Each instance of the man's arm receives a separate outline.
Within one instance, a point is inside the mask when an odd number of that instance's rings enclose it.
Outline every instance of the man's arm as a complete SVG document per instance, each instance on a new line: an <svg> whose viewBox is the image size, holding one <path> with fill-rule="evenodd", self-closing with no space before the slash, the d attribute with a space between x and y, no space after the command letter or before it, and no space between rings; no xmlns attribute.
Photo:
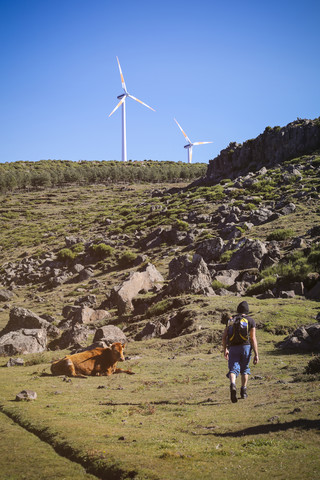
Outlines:
<svg viewBox="0 0 320 480"><path fill-rule="evenodd" d="M254 351L254 358L253 363L256 364L259 362L258 347L256 336L256 328L252 328L250 331L250 342L252 347Z"/></svg>
<svg viewBox="0 0 320 480"><path fill-rule="evenodd" d="M224 353L224 357L225 355L226 360L228 360L229 353L229 349L227 347L227 328L225 328L222 338L222 342Z"/></svg>

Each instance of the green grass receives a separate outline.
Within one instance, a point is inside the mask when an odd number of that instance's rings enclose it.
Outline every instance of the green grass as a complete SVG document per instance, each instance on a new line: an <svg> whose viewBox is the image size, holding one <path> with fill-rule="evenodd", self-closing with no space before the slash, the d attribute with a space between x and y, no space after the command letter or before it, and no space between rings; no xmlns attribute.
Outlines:
<svg viewBox="0 0 320 480"><path fill-rule="evenodd" d="M41 376L42 370L49 371L49 364L18 368L1 370L0 384L1 388L0 402L2 411L27 430L31 430L66 455L72 451L73 459L91 468L99 478L180 479L182 475L186 480L220 478L269 478L271 474L283 479L313 478L320 465L318 434L319 422L315 406L320 400L318 386L308 383L290 383L293 374L302 370L309 356L275 355L270 335L260 332L258 336L261 348L261 363L252 370L259 378L249 380L249 400L234 405L230 404L226 371L226 364L218 348L208 354L208 344L186 351L178 343L153 341L129 346L128 355L141 355L140 359L129 362L135 376L114 376L107 378L74 379L69 383L59 377ZM38 398L35 402L21 403L12 402L16 393L27 386L38 392ZM301 411L292 413L298 405ZM238 469L232 468L235 461ZM277 417L274 424L271 417Z"/></svg>

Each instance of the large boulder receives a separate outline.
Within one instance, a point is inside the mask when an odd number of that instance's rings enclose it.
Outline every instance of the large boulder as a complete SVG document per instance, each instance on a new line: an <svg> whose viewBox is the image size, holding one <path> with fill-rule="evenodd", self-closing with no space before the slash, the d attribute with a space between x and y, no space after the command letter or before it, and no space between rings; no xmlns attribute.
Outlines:
<svg viewBox="0 0 320 480"><path fill-rule="evenodd" d="M108 325L100 328L96 330L93 341L95 342L102 341L106 343L108 345L110 345L115 342L119 342L123 344L128 342L126 341L128 341L126 336L119 327L117 327L113 325Z"/></svg>
<svg viewBox="0 0 320 480"><path fill-rule="evenodd" d="M30 310L20 307L15 307L10 310L9 320L6 326L1 333L1 334L22 329L46 329L50 328L50 323L45 320Z"/></svg>
<svg viewBox="0 0 320 480"><path fill-rule="evenodd" d="M185 262L185 268L172 279L164 293L168 295L178 295L182 293L188 293L210 295L214 295L214 292L211 286L212 280L210 272L206 264L201 256L197 254L194 254L192 261L186 260Z"/></svg>
<svg viewBox="0 0 320 480"><path fill-rule="evenodd" d="M10 356L20 354L37 353L42 352L46 350L47 344L47 333L45 329L22 329L20 330L11 331L5 334L0 337L0 354Z"/></svg>
<svg viewBox="0 0 320 480"><path fill-rule="evenodd" d="M133 310L132 300L141 292L147 292L154 288L160 289L164 280L163 276L160 273L155 267L155 266L149 263L144 270L131 273L128 280L127 280L113 289L111 293L112 302L117 306L119 315L121 315L129 311Z"/></svg>
<svg viewBox="0 0 320 480"><path fill-rule="evenodd" d="M284 350L288 350L293 351L297 353L314 352L320 352L320 323L316 323L306 326L302 326L295 330L292 334L285 338L283 342L280 342L277 346Z"/></svg>
<svg viewBox="0 0 320 480"><path fill-rule="evenodd" d="M160 337L166 333L167 333L167 327L157 320L153 321L149 321L145 326L142 331L137 334L135 338L135 340L148 340L154 338Z"/></svg>
<svg viewBox="0 0 320 480"><path fill-rule="evenodd" d="M264 257L268 255L268 251L265 244L259 240L246 239L243 245L237 250L233 254L228 264L228 269L239 270L244 270L252 268L260 268Z"/></svg>
<svg viewBox="0 0 320 480"><path fill-rule="evenodd" d="M207 239L199 243L199 244L196 250L196 253L203 257L206 263L219 260L220 257L224 251L225 247L224 243L221 237L216 237L211 239Z"/></svg>
<svg viewBox="0 0 320 480"><path fill-rule="evenodd" d="M80 324L75 324L70 328L62 333L61 337L52 341L49 345L50 350L61 349L65 349L71 347L82 347L86 346L87 342L88 342L89 336L93 332L86 325Z"/></svg>

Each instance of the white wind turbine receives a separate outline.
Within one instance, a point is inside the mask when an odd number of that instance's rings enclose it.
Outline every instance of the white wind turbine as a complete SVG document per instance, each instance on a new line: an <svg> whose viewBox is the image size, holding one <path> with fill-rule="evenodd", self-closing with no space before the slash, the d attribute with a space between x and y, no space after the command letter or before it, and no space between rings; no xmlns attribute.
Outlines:
<svg viewBox="0 0 320 480"><path fill-rule="evenodd" d="M120 105L122 105L122 161L127 162L127 156L126 133L126 107L125 102L127 97L129 97L145 106L150 109L154 111L155 110L140 100L133 96L128 93L122 72L120 64L118 57L116 57L118 63L121 79L122 85L123 91L124 89L124 94L122 94L117 97L120 101L116 106L112 112L110 113L109 117L117 110Z"/></svg>
<svg viewBox="0 0 320 480"><path fill-rule="evenodd" d="M195 145L214 143L210 141L208 142L193 142L193 144L182 128L179 124L176 119L174 119L184 136L189 143L183 147L187 149L188 149L188 163L192 163L192 147Z"/></svg>

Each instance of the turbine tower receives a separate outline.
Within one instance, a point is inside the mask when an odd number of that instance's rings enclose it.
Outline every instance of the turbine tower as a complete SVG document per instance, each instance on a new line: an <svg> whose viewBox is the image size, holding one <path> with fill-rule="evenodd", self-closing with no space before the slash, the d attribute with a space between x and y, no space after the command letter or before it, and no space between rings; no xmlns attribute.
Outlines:
<svg viewBox="0 0 320 480"><path fill-rule="evenodd" d="M109 115L109 118L122 104L122 161L127 162L127 155L126 134L126 98L129 97L134 100L138 102L148 108L154 111L154 109L135 97L128 93L124 79L120 64L118 57L116 57L118 63L121 79L122 86L124 93L118 96L119 102L114 109Z"/></svg>
<svg viewBox="0 0 320 480"><path fill-rule="evenodd" d="M184 136L188 142L188 144L183 147L187 149L188 149L188 162L189 164L192 163L192 147L195 145L214 143L210 141L208 142L194 142L193 144L182 128L179 124L176 119L174 119Z"/></svg>

